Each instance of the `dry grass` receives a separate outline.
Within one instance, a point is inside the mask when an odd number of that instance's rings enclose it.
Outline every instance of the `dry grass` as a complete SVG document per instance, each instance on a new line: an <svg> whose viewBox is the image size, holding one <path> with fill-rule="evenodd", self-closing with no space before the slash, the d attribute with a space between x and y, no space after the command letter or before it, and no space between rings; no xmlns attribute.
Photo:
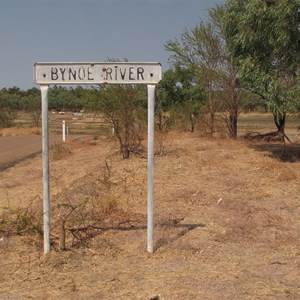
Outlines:
<svg viewBox="0 0 300 300"><path fill-rule="evenodd" d="M25 128L19 127L21 128L15 127L11 127L13 128L8 128L0 129L0 137L17 136L36 135L41 135L42 133L42 129L40 128Z"/></svg>
<svg viewBox="0 0 300 300"><path fill-rule="evenodd" d="M54 161L59 160L66 158L72 154L72 153L69 148L65 143L60 142L56 142L55 144L51 146L49 156L50 159Z"/></svg>
<svg viewBox="0 0 300 300"><path fill-rule="evenodd" d="M13 299L27 298L68 299L177 299L300 299L299 191L300 161L284 162L273 156L273 148L264 144L263 151L242 141L202 139L196 135L171 132L158 140L155 173L155 254L149 255L146 251L147 163L144 157L136 156L124 161L118 153L118 145L106 139L83 143L70 143L66 145L73 154L51 161L51 181L53 241L53 251L44 258L42 252L42 241L31 235L0 238L0 257L1 275L0 298ZM7 199L12 209L21 206L26 208L33 198L41 205L41 169L41 157L1 173L0 199ZM66 217L71 206L76 207L73 214L68 216L66 226L67 234L66 245L67 251L58 252L59 221L62 216ZM75 242L72 232L75 227L93 225L92 231L87 231L88 239L82 235Z"/></svg>

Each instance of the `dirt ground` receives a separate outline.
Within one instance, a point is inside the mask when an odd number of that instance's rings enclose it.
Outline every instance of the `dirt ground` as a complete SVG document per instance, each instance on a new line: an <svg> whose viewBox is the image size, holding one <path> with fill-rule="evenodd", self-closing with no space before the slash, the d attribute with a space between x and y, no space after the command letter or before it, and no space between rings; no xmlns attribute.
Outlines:
<svg viewBox="0 0 300 300"><path fill-rule="evenodd" d="M150 255L146 250L147 196L147 165L146 152L126 160L121 159L116 142L107 139L67 142L67 152L62 149L52 156L51 164L52 238L52 251L44 257L42 238L38 235L20 230L19 235L11 236L0 230L0 299L158 299L162 300L193 299L300 299L300 145L289 145L285 152L281 145L271 144L250 144L245 141L238 141L200 138L197 134L170 133L156 137L155 179L155 253ZM41 156L36 156L0 173L0 204L4 212L29 208L41 217L42 181ZM59 251L59 230L57 208L59 203L68 201L68 207L84 199L106 203L107 220L104 215L90 236L78 236L70 229L76 225L67 219L66 251ZM95 212L91 210L89 215L84 216L86 221Z"/></svg>

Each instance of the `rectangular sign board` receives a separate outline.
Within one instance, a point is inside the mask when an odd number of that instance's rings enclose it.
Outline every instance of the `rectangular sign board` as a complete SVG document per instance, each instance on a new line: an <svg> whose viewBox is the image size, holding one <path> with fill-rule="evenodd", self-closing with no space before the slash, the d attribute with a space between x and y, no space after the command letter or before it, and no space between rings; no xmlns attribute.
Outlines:
<svg viewBox="0 0 300 300"><path fill-rule="evenodd" d="M110 63L36 63L34 66L34 81L39 84L105 84L103 83L112 84L156 84L162 79L162 69L160 63L140 63L120 62Z"/></svg>

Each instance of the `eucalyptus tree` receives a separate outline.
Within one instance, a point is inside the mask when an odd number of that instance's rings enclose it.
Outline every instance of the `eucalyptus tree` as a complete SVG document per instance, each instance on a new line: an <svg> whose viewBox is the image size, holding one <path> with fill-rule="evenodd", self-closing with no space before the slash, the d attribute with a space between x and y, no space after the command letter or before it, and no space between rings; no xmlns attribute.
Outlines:
<svg viewBox="0 0 300 300"><path fill-rule="evenodd" d="M185 29L181 36L180 40L168 41L165 45L166 50L172 52L170 59L173 63L189 69L193 71L197 79L197 84L202 84L205 86L208 102L208 109L210 117L210 132L212 136L215 129L215 118L219 100L220 102L220 93L225 108L228 113L228 123L229 134L232 138L236 138L237 134L237 127L238 105L240 97L240 88L238 84L238 73L237 69L228 53L226 41L223 30L221 21L223 16L223 7L217 7L209 11L209 18L207 22L200 21L198 25L190 30Z"/></svg>
<svg viewBox="0 0 300 300"><path fill-rule="evenodd" d="M262 97L265 101L268 108L273 114L275 123L279 137L284 141L285 135L286 114L295 110L299 101L299 75L300 53L299 14L300 4L300 0L227 0L224 6L224 13L222 18L226 39L232 56L238 63L240 70L240 75L244 83L248 89Z"/></svg>
<svg viewBox="0 0 300 300"><path fill-rule="evenodd" d="M156 103L156 114L158 127L160 131L164 131L167 126L167 122L176 118L176 123L181 120L181 125L183 125L185 130L194 131L204 100L204 96L203 87L196 84L194 72L187 68L183 68L176 64L165 72L163 78L158 85L156 91L157 98Z"/></svg>

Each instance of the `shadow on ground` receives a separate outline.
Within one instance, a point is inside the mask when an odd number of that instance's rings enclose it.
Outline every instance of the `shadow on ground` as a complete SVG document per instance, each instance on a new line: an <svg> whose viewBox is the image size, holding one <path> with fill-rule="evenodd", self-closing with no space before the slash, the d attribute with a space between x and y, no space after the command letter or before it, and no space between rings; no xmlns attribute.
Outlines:
<svg viewBox="0 0 300 300"><path fill-rule="evenodd" d="M288 162L292 163L300 161L300 144L280 144L278 143L274 144L268 143L265 143L261 144L252 144L251 147L258 151L265 152L270 157L274 158L283 162Z"/></svg>
<svg viewBox="0 0 300 300"><path fill-rule="evenodd" d="M157 250L162 247L168 244L172 243L176 241L180 238L184 236L189 232L199 227L204 227L207 225L200 223L198 224L173 224L166 227L164 228L167 229L167 235L160 238L156 241L155 246L155 250ZM176 232L171 233L173 229Z"/></svg>

